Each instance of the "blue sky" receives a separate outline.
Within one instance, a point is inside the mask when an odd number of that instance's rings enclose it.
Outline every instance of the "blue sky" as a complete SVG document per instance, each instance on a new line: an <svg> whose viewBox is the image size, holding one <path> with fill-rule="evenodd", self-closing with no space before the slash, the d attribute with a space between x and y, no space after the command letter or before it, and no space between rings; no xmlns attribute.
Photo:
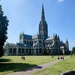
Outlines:
<svg viewBox="0 0 75 75"><path fill-rule="evenodd" d="M19 41L19 34L22 32L26 33L24 34L34 35L38 33L39 22L40 22L41 17L42 3L44 4L45 16L48 26L48 35L51 36L54 34L58 34L61 40L65 42L66 40L67 39L68 39L70 47L71 50L74 45L75 47L75 32L74 34L75 26L75 0L1 0L0 3L2 6L4 12L4 16L5 15L7 16L9 21L8 32L8 37L7 42L12 43L20 42Z"/></svg>

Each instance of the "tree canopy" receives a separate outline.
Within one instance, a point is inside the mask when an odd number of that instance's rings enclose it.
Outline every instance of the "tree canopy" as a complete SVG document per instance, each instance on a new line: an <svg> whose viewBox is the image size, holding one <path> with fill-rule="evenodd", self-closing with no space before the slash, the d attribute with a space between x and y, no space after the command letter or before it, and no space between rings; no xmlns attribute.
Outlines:
<svg viewBox="0 0 75 75"><path fill-rule="evenodd" d="M8 22L9 22L6 15L5 17L4 14L2 10L2 6L0 4L0 56L4 55L3 54L3 48L5 41L6 43L7 35L7 28L8 30L7 26L8 28Z"/></svg>
<svg viewBox="0 0 75 75"><path fill-rule="evenodd" d="M72 48L72 53L75 54L75 47Z"/></svg>

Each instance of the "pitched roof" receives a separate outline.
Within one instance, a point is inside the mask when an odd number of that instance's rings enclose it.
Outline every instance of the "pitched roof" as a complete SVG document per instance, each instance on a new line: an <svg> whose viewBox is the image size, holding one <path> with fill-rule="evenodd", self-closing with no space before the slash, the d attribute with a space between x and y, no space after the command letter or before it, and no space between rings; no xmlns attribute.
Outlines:
<svg viewBox="0 0 75 75"><path fill-rule="evenodd" d="M51 36L46 39L47 40L53 40L54 38L54 36Z"/></svg>
<svg viewBox="0 0 75 75"><path fill-rule="evenodd" d="M25 44L19 43L17 43L17 46L23 47L24 45Z"/></svg>
<svg viewBox="0 0 75 75"><path fill-rule="evenodd" d="M38 34L34 35L33 34L32 39L38 38Z"/></svg>
<svg viewBox="0 0 75 75"><path fill-rule="evenodd" d="M63 41L60 41L60 45L63 46L64 46L64 45Z"/></svg>
<svg viewBox="0 0 75 75"><path fill-rule="evenodd" d="M28 39L32 39L32 36L30 35L24 34L24 38Z"/></svg>
<svg viewBox="0 0 75 75"><path fill-rule="evenodd" d="M6 45L8 46L15 47L17 45L13 43L7 43Z"/></svg>

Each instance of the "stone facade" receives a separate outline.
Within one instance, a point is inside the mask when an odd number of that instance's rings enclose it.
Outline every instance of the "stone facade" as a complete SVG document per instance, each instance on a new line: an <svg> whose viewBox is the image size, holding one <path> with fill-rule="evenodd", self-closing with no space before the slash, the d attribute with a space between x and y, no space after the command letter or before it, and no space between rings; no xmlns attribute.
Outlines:
<svg viewBox="0 0 75 75"><path fill-rule="evenodd" d="M55 55L60 54L69 54L69 44L67 39L65 44L64 42L63 44L62 40L61 42L59 36L56 34L51 35L53 36L48 36L48 27L47 23L45 19L44 11L44 7L42 4L42 13L41 20L39 24L39 30L38 34L31 36L33 35L29 35L22 33L20 34L19 39L19 43L14 44L12 43L7 43L5 47L5 55L48 55L48 54L52 55L57 54Z"/></svg>

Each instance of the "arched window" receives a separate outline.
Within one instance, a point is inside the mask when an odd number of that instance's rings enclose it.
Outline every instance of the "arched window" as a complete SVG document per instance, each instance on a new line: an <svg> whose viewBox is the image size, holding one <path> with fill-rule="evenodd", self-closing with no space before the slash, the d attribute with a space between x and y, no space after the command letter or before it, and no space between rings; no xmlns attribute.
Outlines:
<svg viewBox="0 0 75 75"><path fill-rule="evenodd" d="M21 53L21 49L19 48L18 52Z"/></svg>
<svg viewBox="0 0 75 75"><path fill-rule="evenodd" d="M12 53L12 48L10 48L9 51L9 53Z"/></svg>
<svg viewBox="0 0 75 75"><path fill-rule="evenodd" d="M13 51L13 53L16 53L16 48L14 48Z"/></svg>
<svg viewBox="0 0 75 75"><path fill-rule="evenodd" d="M24 48L22 48L22 53L24 53Z"/></svg>
<svg viewBox="0 0 75 75"><path fill-rule="evenodd" d="M26 49L26 53L28 53L28 49Z"/></svg>
<svg viewBox="0 0 75 75"><path fill-rule="evenodd" d="M42 53L42 49L40 47L39 52Z"/></svg>

